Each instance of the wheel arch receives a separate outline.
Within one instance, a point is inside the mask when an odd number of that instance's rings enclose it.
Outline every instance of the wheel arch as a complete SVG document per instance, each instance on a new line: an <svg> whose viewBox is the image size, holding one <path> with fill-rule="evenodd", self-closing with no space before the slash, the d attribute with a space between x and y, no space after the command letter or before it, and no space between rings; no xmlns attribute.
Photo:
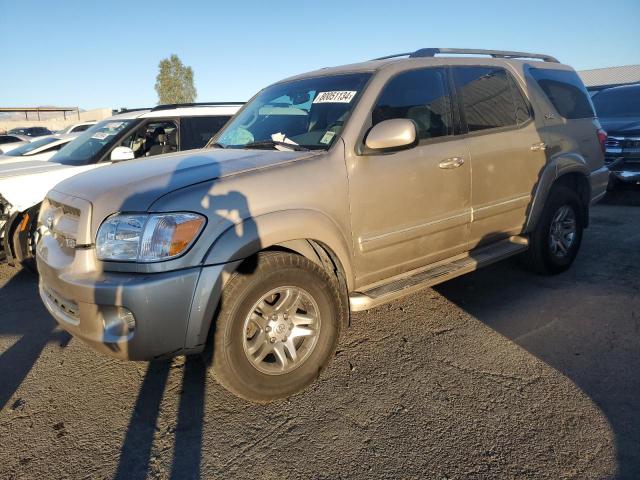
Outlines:
<svg viewBox="0 0 640 480"><path fill-rule="evenodd" d="M327 269L331 268L343 275L346 288L350 290L353 286L354 276L351 264L351 251L345 236L336 223L323 213L312 210L286 210L244 219L227 229L213 241L204 258L204 264L219 264L245 260L263 250L288 250L306 257Z"/></svg>
<svg viewBox="0 0 640 480"><path fill-rule="evenodd" d="M585 228L588 226L589 216L589 209L591 194L591 186L588 179L590 172L585 159L577 153L558 155L552 159L541 172L535 191L534 196L526 222L524 231L529 234L534 228L541 215L550 192L555 185L564 185L578 192L583 208L582 214Z"/></svg>

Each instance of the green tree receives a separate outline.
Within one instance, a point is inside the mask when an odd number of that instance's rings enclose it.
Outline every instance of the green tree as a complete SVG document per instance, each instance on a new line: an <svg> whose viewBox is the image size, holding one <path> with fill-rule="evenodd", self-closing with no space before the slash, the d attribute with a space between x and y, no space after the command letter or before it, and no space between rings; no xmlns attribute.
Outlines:
<svg viewBox="0 0 640 480"><path fill-rule="evenodd" d="M161 60L159 64L159 71L156 78L155 89L158 95L158 104L187 103L191 103L195 101L197 93L194 83L194 76L192 68L184 65L177 55L173 54L168 58Z"/></svg>

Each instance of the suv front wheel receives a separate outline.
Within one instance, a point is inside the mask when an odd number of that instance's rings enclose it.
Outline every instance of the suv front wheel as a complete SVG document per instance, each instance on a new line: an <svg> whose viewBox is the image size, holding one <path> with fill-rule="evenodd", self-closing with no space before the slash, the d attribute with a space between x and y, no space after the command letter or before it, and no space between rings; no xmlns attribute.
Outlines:
<svg viewBox="0 0 640 480"><path fill-rule="evenodd" d="M556 274L567 270L576 258L581 243L584 226L583 208L579 197L575 191L564 186L559 185L554 187L550 193L539 221L531 235L529 248L524 255L525 265L535 272L550 274Z"/></svg>
<svg viewBox="0 0 640 480"><path fill-rule="evenodd" d="M218 382L233 393L249 401L266 402L287 397L303 389L315 380L334 354L345 310L337 279L315 263L304 257L295 254L282 252L265 252L258 255L252 271L246 273L247 267L234 274L224 289L216 325L213 355L213 374Z"/></svg>

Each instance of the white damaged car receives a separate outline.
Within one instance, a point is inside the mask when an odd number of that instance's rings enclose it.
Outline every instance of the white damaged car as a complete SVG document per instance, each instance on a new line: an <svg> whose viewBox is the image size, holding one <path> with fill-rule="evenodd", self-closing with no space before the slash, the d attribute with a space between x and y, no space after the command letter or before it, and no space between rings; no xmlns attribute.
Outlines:
<svg viewBox="0 0 640 480"><path fill-rule="evenodd" d="M41 160L0 163L0 230L1 246L0 259L6 259L11 265L22 264L30 268L35 269L34 254L38 236L37 219L40 205L48 191L61 181L84 171L106 166L116 162L203 147L208 141L241 107L242 102L210 104L165 105L143 110L127 111L100 122L63 147L47 161Z"/></svg>

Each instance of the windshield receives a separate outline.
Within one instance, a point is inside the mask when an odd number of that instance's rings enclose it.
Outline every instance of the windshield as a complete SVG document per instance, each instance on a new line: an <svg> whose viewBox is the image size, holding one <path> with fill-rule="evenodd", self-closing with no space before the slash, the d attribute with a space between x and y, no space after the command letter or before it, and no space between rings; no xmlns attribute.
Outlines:
<svg viewBox="0 0 640 480"><path fill-rule="evenodd" d="M625 88L605 90L595 95L592 99L599 117L623 117L632 116L636 117L640 116L640 87L635 88Z"/></svg>
<svg viewBox="0 0 640 480"><path fill-rule="evenodd" d="M9 151L4 155L14 156L18 156L25 155L37 149L46 145L60 140L59 138L51 137L47 137L21 146Z"/></svg>
<svg viewBox="0 0 640 480"><path fill-rule="evenodd" d="M359 73L310 78L273 85L260 92L210 143L227 148L275 148L283 150L292 149L318 149L327 150L339 135L360 94L371 75L367 73Z"/></svg>
<svg viewBox="0 0 640 480"><path fill-rule="evenodd" d="M119 140L123 134L135 120L104 120L81 134L58 151L49 161L67 165L86 165L94 162Z"/></svg>

